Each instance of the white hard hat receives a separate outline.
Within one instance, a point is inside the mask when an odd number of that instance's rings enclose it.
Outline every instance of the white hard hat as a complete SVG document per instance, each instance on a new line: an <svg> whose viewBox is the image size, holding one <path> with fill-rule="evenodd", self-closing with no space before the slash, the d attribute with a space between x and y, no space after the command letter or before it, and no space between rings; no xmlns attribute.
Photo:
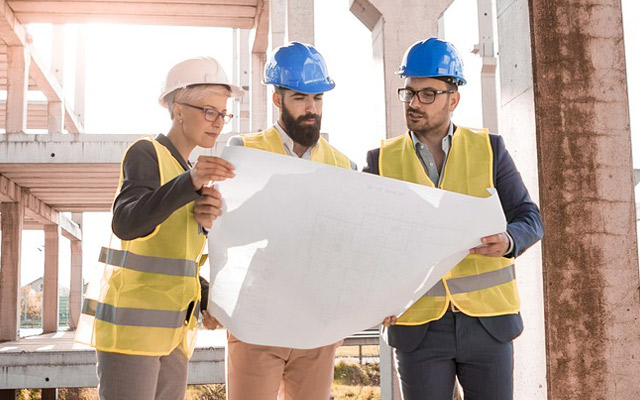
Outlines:
<svg viewBox="0 0 640 400"><path fill-rule="evenodd" d="M200 57L185 60L175 65L168 73L166 79L163 83L159 99L159 103L164 107L168 107L166 96L177 89L186 88L187 86L203 84L217 84L229 86L233 97L241 97L244 93L243 89L230 83L221 65L214 58L208 57Z"/></svg>

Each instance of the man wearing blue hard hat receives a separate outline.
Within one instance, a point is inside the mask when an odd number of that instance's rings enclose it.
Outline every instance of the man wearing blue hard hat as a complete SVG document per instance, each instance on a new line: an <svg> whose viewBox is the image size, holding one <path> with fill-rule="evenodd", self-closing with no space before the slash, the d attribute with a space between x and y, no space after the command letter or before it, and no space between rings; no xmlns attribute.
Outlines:
<svg viewBox="0 0 640 400"><path fill-rule="evenodd" d="M513 340L522 332L523 326L515 276L514 259L542 237L543 229L538 207L532 200L500 136L489 133L487 129L470 129L452 123L451 116L461 98L457 87L466 84L461 58L451 43L434 38L415 43L406 52L398 73L404 80L404 86L398 89L399 100L403 102L408 131L402 135L383 141L380 148L368 152L366 172L474 196L488 198L487 188L496 188L507 220L507 231L482 238L482 245L475 248L438 283L401 315L385 318L384 339L393 347L404 400L423 399L448 400L452 398L456 375L464 391L465 399L511 399L513 391Z"/></svg>
<svg viewBox="0 0 640 400"><path fill-rule="evenodd" d="M275 50L265 67L264 83L274 85L273 102L280 112L278 121L271 127L261 132L236 136L230 139L229 145L240 145L345 168L356 169L355 164L320 136L324 92L331 90L336 86L329 76L324 59L313 46L296 42L292 42ZM297 400L327 400L330 395L330 388L333 378L335 350L341 342L314 349L298 349L270 346L264 346L245 343L230 335L228 342L227 369L227 395L229 400L272 400L276 399Z"/></svg>

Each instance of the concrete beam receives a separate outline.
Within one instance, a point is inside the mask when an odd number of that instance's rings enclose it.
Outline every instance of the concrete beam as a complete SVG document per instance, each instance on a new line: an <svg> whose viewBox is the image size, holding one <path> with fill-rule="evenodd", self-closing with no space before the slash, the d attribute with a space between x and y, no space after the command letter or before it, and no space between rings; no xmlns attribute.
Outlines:
<svg viewBox="0 0 640 400"><path fill-rule="evenodd" d="M9 5L7 0L0 0L0 36L5 43L9 46L25 46L27 43L27 35L25 29L18 21L12 9Z"/></svg>
<svg viewBox="0 0 640 400"><path fill-rule="evenodd" d="M266 53L268 47L269 37L270 14L269 10L270 4L270 0L258 0L255 22L250 35L251 51L253 54L258 53Z"/></svg>
<svg viewBox="0 0 640 400"><path fill-rule="evenodd" d="M75 87L74 106L77 122L82 126L84 126L85 111L85 84L86 80L85 71L86 57L85 46L85 42L83 28L79 27L77 31L76 56L75 79L76 77Z"/></svg>
<svg viewBox="0 0 640 400"><path fill-rule="evenodd" d="M266 53L253 53L251 59L251 87L250 91L251 97L250 103L251 125L251 131L259 131L267 128L267 96L266 85L262 84L263 73L266 62Z"/></svg>
<svg viewBox="0 0 640 400"><path fill-rule="evenodd" d="M568 1L529 1L533 66L533 83L538 141L541 209L543 218L547 223L542 249L545 284L548 397L554 399L575 398L640 399L640 386L637 378L640 373L640 305L637 243L631 153L631 143L621 5L619 1L572 0Z"/></svg>
<svg viewBox="0 0 640 400"><path fill-rule="evenodd" d="M24 209L21 202L9 202L1 201L0 210L2 217L0 228L2 232L0 264L0 341L16 340L19 336L19 304L21 249L22 241L22 228L24 216Z"/></svg>
<svg viewBox="0 0 640 400"><path fill-rule="evenodd" d="M24 132L26 128L27 114L27 95L29 83L29 67L31 59L27 48L23 46L9 46L7 49L7 61L8 65L7 78L7 88L6 119L5 126L6 132Z"/></svg>
<svg viewBox="0 0 640 400"><path fill-rule="evenodd" d="M75 349L71 351L56 351L54 345L52 350L41 349L37 351L15 352L11 351L3 352L0 358L0 389L78 387L96 387L98 382L95 370L96 358L94 349L80 345L74 345ZM225 347L216 345L215 347L197 347L189 363L188 384L202 384L225 383Z"/></svg>
<svg viewBox="0 0 640 400"><path fill-rule="evenodd" d="M47 205L38 198L9 179L4 176L0 175L0 201L7 202L22 202L25 215L43 225L50 224L60 225L63 235L71 240L82 240L82 232L79 226L63 214L61 214Z"/></svg>
<svg viewBox="0 0 640 400"><path fill-rule="evenodd" d="M381 0L350 0L350 10L364 25L372 31L372 40L374 60L378 66L379 74L384 85L385 101L386 107L385 114L386 136L388 138L404 133L406 128L402 103L397 99L397 88L403 84L402 80L395 74L401 62L406 49L415 42L438 34L438 18L454 0L438 0L430 1L427 8L422 0L403 0L392 2Z"/></svg>
<svg viewBox="0 0 640 400"><path fill-rule="evenodd" d="M50 333L57 332L59 316L58 310L59 296L59 250L60 226L50 224L44 226L45 243L44 274L42 316L43 333Z"/></svg>

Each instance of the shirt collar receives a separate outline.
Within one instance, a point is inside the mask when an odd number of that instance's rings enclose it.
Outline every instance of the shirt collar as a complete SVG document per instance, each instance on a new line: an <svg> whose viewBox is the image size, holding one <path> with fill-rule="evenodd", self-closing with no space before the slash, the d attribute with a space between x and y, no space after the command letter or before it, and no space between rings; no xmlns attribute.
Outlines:
<svg viewBox="0 0 640 400"><path fill-rule="evenodd" d="M453 123L450 123L447 134L443 139L442 142L442 147L446 154L450 148L452 142L452 138L454 131L454 127ZM410 131L410 135L413 143L414 148L415 148L421 143L413 131Z"/></svg>

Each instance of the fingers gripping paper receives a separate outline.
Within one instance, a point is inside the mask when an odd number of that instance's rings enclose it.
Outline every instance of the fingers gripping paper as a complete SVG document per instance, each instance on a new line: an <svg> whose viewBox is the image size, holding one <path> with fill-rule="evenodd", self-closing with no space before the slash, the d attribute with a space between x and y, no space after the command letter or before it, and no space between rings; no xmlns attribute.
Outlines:
<svg viewBox="0 0 640 400"><path fill-rule="evenodd" d="M227 147L221 156L236 166L236 177L218 184L225 203L225 211L215 222L209 237L211 280L208 310L240 340L256 344L300 348L314 348L335 342L353 333L379 324L388 315L399 315L465 257L469 249L480 244L481 237L505 231L506 223L497 194L482 199L248 148Z"/></svg>

